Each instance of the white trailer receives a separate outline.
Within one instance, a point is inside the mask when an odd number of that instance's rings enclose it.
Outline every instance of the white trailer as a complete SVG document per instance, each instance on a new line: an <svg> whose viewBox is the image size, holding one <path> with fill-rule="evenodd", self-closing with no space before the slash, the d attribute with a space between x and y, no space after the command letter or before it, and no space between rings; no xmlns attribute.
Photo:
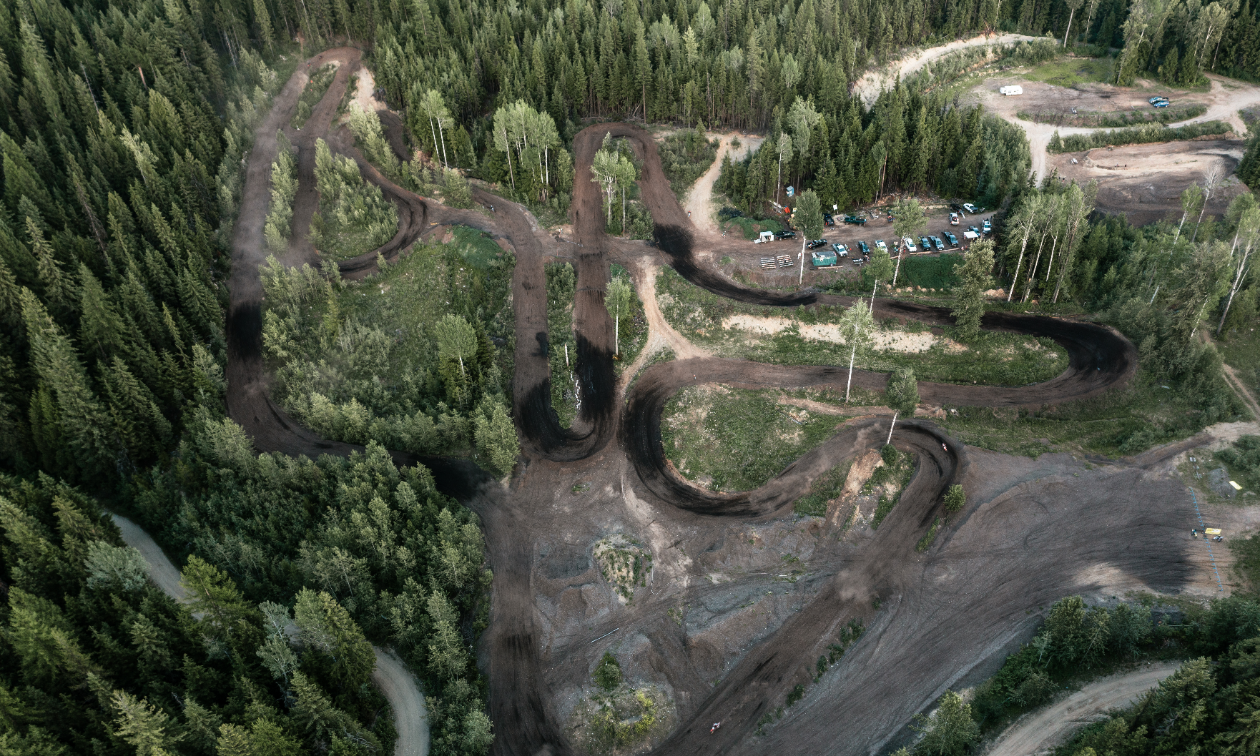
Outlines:
<svg viewBox="0 0 1260 756"><path fill-rule="evenodd" d="M1022 85L1008 85L1000 88L999 91L1003 96L1007 96L1022 95L1023 93Z"/></svg>
<svg viewBox="0 0 1260 756"><path fill-rule="evenodd" d="M775 240L774 233L770 231L761 231L758 238L753 242L759 244L772 242Z"/></svg>

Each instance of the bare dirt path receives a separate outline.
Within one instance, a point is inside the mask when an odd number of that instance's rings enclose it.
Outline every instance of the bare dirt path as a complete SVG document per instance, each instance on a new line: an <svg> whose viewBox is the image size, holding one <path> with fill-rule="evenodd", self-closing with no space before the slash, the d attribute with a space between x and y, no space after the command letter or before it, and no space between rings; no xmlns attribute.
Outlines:
<svg viewBox="0 0 1260 756"><path fill-rule="evenodd" d="M985 752L985 756L1029 756L1047 751L1065 740L1076 730L1112 710L1125 707L1180 668L1180 663L1150 663L1140 670L1115 676L1091 683L1063 700L1025 717L1008 728L991 748Z"/></svg>
<svg viewBox="0 0 1260 756"><path fill-rule="evenodd" d="M739 160L758 148L765 138L743 134L728 134L719 136L720 142L713 164L696 182L690 190L683 206L694 226L702 233L720 237L720 231L715 216L716 211L712 203L713 187L721 172L721 167L724 159L728 154L733 162ZM736 138L742 143L738 149L732 147L732 143Z"/></svg>
<svg viewBox="0 0 1260 756"><path fill-rule="evenodd" d="M1040 38L1017 34L1006 34L1000 35L984 34L965 40L959 40L915 53L913 57L902 58L881 69L869 71L854 86L854 91L861 96L865 104L869 107L883 90L894 86L898 78L903 78L921 69L927 64L960 50L973 47L1007 45L1017 42L1035 40Z"/></svg>
<svg viewBox="0 0 1260 756"><path fill-rule="evenodd" d="M394 756L427 756L429 749L429 734L427 712L424 699L415 678L393 652L372 646L377 662L372 679L393 708L397 737ZM154 540L131 519L111 513L111 518L121 531L124 543L140 552L148 566L150 578L162 592L181 603L186 602L186 593L180 579L180 572Z"/></svg>

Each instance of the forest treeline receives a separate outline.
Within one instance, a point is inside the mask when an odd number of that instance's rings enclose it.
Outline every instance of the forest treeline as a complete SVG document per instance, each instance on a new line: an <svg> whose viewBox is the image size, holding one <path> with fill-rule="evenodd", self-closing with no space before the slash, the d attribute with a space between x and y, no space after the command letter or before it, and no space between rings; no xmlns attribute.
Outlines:
<svg viewBox="0 0 1260 756"><path fill-rule="evenodd" d="M776 117L770 135L756 152L737 164L725 157L717 188L748 213L760 213L767 200L788 201L781 188L787 183L814 188L828 211L835 204L841 211L894 191L931 192L996 205L1011 193L1024 188L1032 165L1028 144L1022 130L996 117L984 115L982 107L960 108L938 93L929 94L902 85L884 92L868 111L857 97L849 98L841 111L819 111L811 100L797 100L782 118Z"/></svg>
<svg viewBox="0 0 1260 756"><path fill-rule="evenodd" d="M399 470L379 446L350 461L259 457L239 427L224 417L224 311L231 230L255 127L300 55L331 37L309 34L304 52L289 40L283 8L257 3L126 2L86 3L23 0L0 5L0 466L6 473L0 497L0 753L381 753L392 748L392 713L368 680L374 664L368 641L395 647L421 679L429 701L433 753L485 753L492 737L483 683L468 650L484 622L488 580L480 532L470 511L437 494L425 469ZM83 491L134 514L217 601L212 618L203 605L179 608L146 583L138 554L120 548L116 532ZM332 652L319 651L328 634L289 646L272 615L283 606L295 611L298 630L317 607L340 639ZM393 171L378 125L352 116L351 125L370 159ZM343 163L322 172L333 195L355 179ZM358 210L332 201L324 232ZM275 244L288 240L291 220L275 217ZM512 425L499 406L495 428Z"/></svg>

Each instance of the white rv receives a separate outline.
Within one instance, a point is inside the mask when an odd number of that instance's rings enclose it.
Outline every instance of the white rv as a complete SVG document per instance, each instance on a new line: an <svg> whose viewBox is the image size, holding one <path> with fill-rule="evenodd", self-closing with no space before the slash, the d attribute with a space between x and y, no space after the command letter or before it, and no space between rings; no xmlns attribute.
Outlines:
<svg viewBox="0 0 1260 756"><path fill-rule="evenodd" d="M1007 85L1009 86L1004 86L999 89L1000 94L1004 96L1023 95L1023 90L1021 85Z"/></svg>

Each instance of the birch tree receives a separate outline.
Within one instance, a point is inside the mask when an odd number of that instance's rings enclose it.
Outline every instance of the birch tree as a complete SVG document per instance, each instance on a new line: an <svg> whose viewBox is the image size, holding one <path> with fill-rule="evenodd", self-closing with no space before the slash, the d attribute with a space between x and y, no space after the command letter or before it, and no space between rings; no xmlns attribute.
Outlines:
<svg viewBox="0 0 1260 756"><path fill-rule="evenodd" d="M839 324L840 334L844 342L851 347L851 352L846 390L845 403L849 401L854 364L859 353L865 355L873 343L875 326L873 315L863 299L859 298L842 316Z"/></svg>
<svg viewBox="0 0 1260 756"><path fill-rule="evenodd" d="M1250 258L1260 230L1260 208L1253 207L1243 212L1240 218L1234 244L1235 250L1230 254L1234 269L1234 274L1219 323L1215 333L1219 337L1235 296L1249 272ZM1241 241L1243 245L1241 251L1237 250L1237 245Z"/></svg>

